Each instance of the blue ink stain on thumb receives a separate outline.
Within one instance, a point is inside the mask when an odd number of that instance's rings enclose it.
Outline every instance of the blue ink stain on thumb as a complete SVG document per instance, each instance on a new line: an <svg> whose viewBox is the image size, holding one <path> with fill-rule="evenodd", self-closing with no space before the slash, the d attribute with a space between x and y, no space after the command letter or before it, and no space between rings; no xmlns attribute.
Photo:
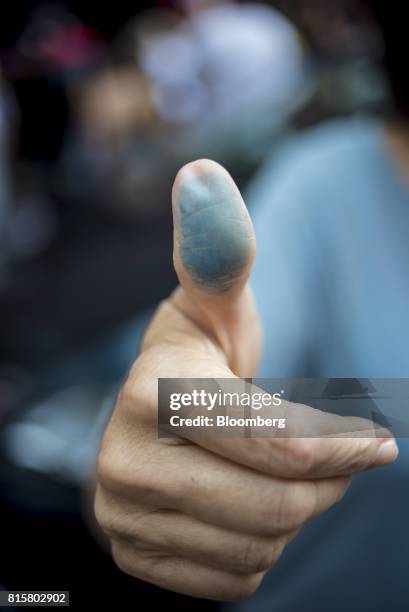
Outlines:
<svg viewBox="0 0 409 612"><path fill-rule="evenodd" d="M248 263L251 252L252 225L239 192L229 174L217 164L206 160L190 164L181 170L176 201L179 212L179 254L183 265L195 284L210 291L226 291L232 287Z"/></svg>

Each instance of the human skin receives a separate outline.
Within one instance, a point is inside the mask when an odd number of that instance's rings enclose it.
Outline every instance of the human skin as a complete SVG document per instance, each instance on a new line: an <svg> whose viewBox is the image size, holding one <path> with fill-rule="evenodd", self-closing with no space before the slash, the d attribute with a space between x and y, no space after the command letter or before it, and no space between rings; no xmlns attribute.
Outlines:
<svg viewBox="0 0 409 612"><path fill-rule="evenodd" d="M261 349L261 332L255 304L247 280L255 254L255 240L250 219L237 189L228 173L213 161L201 160L187 165L178 173L173 190L174 237L174 264L181 285L159 307L144 337L140 355L133 365L118 398L102 442L98 460L95 511L98 522L110 539L113 559L124 572L167 589L197 597L233 601L251 596L287 545L306 521L329 508L343 497L353 473L392 462L397 456L397 446L386 430L375 438L370 424L362 424L356 430L367 433L348 437L298 437L167 439L157 436L157 382L159 377L212 378L250 377L254 375ZM299 407L307 420L314 412L307 407Z"/></svg>

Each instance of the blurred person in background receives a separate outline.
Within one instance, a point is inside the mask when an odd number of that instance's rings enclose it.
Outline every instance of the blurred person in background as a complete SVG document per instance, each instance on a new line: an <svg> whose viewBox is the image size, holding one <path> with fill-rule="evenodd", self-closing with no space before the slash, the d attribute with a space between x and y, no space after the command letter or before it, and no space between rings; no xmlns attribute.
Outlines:
<svg viewBox="0 0 409 612"><path fill-rule="evenodd" d="M296 29L282 14L265 4L221 2L182 3L180 8L154 9L142 13L126 24L114 47L113 61L90 78L80 82L71 99L76 128L73 148L68 148L65 164L74 188L85 199L92 196L107 206L115 206L123 214L142 218L161 214L168 201L172 180L179 166L192 158L204 155L217 158L236 169L236 174L248 175L262 158L274 135L282 129L291 114L301 102L309 81L306 61ZM87 181L73 181L79 174L87 177ZM159 183L156 179L158 170L163 178ZM108 187L102 186L102 175ZM135 193L141 194L136 202Z"/></svg>

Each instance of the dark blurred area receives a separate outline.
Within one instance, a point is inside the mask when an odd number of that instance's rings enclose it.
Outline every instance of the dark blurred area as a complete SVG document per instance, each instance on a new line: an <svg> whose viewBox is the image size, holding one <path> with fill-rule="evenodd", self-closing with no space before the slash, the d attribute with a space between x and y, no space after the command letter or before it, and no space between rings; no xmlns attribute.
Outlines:
<svg viewBox="0 0 409 612"><path fill-rule="evenodd" d="M192 609L191 600L161 591L120 574L94 534L86 491L100 437L119 385L137 351L138 342L149 313L177 285L172 266L171 184L180 165L194 158L209 157L225 165L242 189L269 155L288 135L329 117L365 111L384 112L391 106L389 89L385 76L383 39L369 6L359 1L292 0L264 3L185 0L178 2L139 3L136 9L120 3L48 2L14 2L0 26L0 476L2 558L0 584L9 589L70 589L72 606L114 604L120 609L133 608L142 597L149 597L152 605L172 602L178 610ZM194 601L195 610L216 608L213 604Z"/></svg>

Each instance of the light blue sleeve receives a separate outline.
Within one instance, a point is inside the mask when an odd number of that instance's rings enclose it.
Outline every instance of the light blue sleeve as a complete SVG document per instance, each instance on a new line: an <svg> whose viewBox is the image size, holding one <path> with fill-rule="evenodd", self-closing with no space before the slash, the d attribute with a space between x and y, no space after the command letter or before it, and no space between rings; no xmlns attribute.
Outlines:
<svg viewBox="0 0 409 612"><path fill-rule="evenodd" d="M325 294L321 272L322 261L317 248L316 223L314 213L317 195L308 177L308 172L299 156L292 153L292 148L289 144L279 156L268 162L244 195L254 222L257 240L257 255L250 281L254 291L264 330L264 348L258 375L264 377L278 377L315 376L319 370L320 352L320 340L325 330Z"/></svg>

